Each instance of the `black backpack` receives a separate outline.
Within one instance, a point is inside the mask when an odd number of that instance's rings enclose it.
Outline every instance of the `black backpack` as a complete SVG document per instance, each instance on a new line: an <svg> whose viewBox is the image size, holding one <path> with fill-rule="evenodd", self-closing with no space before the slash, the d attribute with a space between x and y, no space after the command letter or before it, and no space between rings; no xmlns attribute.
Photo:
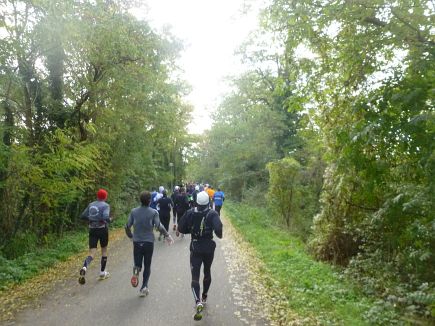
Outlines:
<svg viewBox="0 0 435 326"><path fill-rule="evenodd" d="M211 225L207 221L209 214L212 211L209 209L207 209L203 211L194 211L192 217L192 225L190 231L193 240L194 239L212 239L213 237L213 230Z"/></svg>

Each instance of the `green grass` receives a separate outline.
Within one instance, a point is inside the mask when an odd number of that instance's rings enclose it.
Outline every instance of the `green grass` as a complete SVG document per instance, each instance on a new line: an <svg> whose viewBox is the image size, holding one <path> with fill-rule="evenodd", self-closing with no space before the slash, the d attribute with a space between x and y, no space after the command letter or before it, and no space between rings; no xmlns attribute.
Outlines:
<svg viewBox="0 0 435 326"><path fill-rule="evenodd" d="M330 265L316 261L306 252L304 243L295 236L291 235L287 229L274 226L269 212L265 209L252 207L245 205L226 202L225 213L245 239L254 247L274 282L267 286L279 287L279 291L286 296L289 309L295 312L302 318L307 317L314 319L323 324L365 325L374 323L379 324L392 322L392 312L378 311L373 299L365 296L348 280L343 277L339 271Z"/></svg>
<svg viewBox="0 0 435 326"><path fill-rule="evenodd" d="M37 246L17 258L9 260L4 257L0 254L0 291L5 290L14 284L22 282L38 274L43 270L59 262L67 260L71 256L88 248L88 229L84 227L77 231L66 233L62 238L50 237L50 243L44 246ZM125 223L126 219L116 219L111 225L111 229L122 227Z"/></svg>

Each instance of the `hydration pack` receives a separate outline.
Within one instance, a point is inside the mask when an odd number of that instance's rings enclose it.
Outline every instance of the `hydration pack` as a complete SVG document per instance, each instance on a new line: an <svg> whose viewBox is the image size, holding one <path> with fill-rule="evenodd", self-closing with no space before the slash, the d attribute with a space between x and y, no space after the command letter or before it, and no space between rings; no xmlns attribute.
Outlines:
<svg viewBox="0 0 435 326"><path fill-rule="evenodd" d="M194 211L192 217L192 224L190 232L192 237L192 239L212 239L213 237L213 230L209 223L208 225L207 223L207 219L211 210L207 209L203 211Z"/></svg>

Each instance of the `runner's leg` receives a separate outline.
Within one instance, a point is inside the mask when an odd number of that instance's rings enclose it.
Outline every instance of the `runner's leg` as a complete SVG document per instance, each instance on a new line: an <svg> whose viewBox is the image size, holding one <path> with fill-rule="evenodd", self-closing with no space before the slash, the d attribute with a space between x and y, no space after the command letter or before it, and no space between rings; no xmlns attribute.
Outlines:
<svg viewBox="0 0 435 326"><path fill-rule="evenodd" d="M203 296L207 297L207 294L211 284L211 267L214 257L214 252L213 252L209 254L203 254L204 270L203 289Z"/></svg>
<svg viewBox="0 0 435 326"><path fill-rule="evenodd" d="M89 253L84 262L83 266L87 268L90 264L94 257L96 253L98 241L99 239L98 230L96 229L89 229Z"/></svg>
<svg viewBox="0 0 435 326"><path fill-rule="evenodd" d="M85 259L82 267L79 272L80 276L79 277L79 283L83 285L84 284L86 283L85 277L86 273L88 267L92 261L94 256L95 256L98 240L98 233L97 235L94 229L89 229L89 253L87 257Z"/></svg>
<svg viewBox="0 0 435 326"><path fill-rule="evenodd" d="M173 228L174 232L176 230L177 220L177 213L175 207L173 210Z"/></svg>
<svg viewBox="0 0 435 326"><path fill-rule="evenodd" d="M101 262L101 272L104 272L106 267L107 261L107 248L109 239L108 230L109 229L105 228L101 230L100 243L102 255Z"/></svg>
<svg viewBox="0 0 435 326"><path fill-rule="evenodd" d="M134 242L133 245L133 254L134 262L133 275L131 279L131 283L134 288L138 285L138 276L141 270L142 270L143 258L143 243L138 242Z"/></svg>
<svg viewBox="0 0 435 326"><path fill-rule="evenodd" d="M200 285L199 280L200 276L200 272L202 261L202 256L199 254L192 251L190 253L190 263L192 280L191 281L191 287L195 302L196 303L200 301Z"/></svg>
<svg viewBox="0 0 435 326"><path fill-rule="evenodd" d="M142 288L147 287L148 287L148 283L151 272L151 266L153 251L154 243L150 242L145 242L144 245L144 262L143 281Z"/></svg>
<svg viewBox="0 0 435 326"><path fill-rule="evenodd" d="M163 226L164 226L167 231L169 231L169 225L170 219L170 215L162 215L161 218L161 222Z"/></svg>

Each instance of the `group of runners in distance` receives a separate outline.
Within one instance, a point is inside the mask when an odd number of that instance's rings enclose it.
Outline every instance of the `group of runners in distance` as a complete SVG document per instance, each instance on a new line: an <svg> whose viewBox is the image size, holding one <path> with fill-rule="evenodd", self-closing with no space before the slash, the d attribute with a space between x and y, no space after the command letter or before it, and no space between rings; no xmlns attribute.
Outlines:
<svg viewBox="0 0 435 326"><path fill-rule="evenodd" d="M133 209L130 213L125 229L126 235L133 241L133 274L131 278L131 286L136 287L140 284L139 275L143 268L142 282L139 292L139 296L145 296L149 294L148 283L151 272L151 264L155 240L154 229L159 232L158 240L161 241L163 237L169 245L175 243L169 232L170 216L172 210L173 220L173 229L177 237L191 234L190 251L191 287L195 302L195 309L194 320L201 320L211 282L211 266L213 261L216 244L213 240L213 234L222 239L222 223L220 219L220 213L225 197L224 192L220 189L214 190L209 184L188 184L184 186L175 186L173 192L169 198L164 186L160 186L158 191L143 191L139 197L141 205ZM107 257L107 249L109 237L108 226L111 221L110 212L110 205L106 202L108 195L107 190L101 189L97 193L97 200L90 203L82 213L81 218L88 221L89 229L89 252L79 272L79 284L86 284L86 273L96 253L98 241L100 242L101 252L101 267L98 278L103 281L111 275L106 271ZM202 264L204 273L202 294L200 288L200 272Z"/></svg>

